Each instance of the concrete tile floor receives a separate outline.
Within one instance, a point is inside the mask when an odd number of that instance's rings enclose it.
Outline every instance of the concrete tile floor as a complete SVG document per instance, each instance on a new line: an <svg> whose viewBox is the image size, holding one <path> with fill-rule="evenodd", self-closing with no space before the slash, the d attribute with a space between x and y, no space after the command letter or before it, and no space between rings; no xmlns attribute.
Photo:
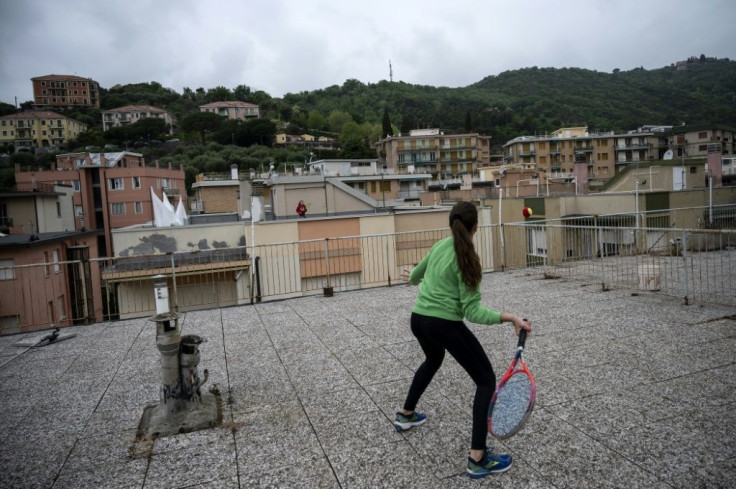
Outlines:
<svg viewBox="0 0 736 489"><path fill-rule="evenodd" d="M601 291L599 284L545 279L529 270L484 275L484 304L530 317L535 331L528 341L526 355L538 385L537 406L528 425L515 438L492 445L515 456L513 468L507 473L473 482L464 473L470 433L473 384L449 355L418 406L429 415L428 424L400 434L392 428L393 413L402 403L414 370L424 358L407 325L416 289L404 286L338 293L333 298L312 297L182 314L182 333L202 335L200 372L209 369L208 388L216 384L223 399L223 426L146 442L135 440L135 431L145 406L157 403L160 376L154 324L144 318L66 329L78 333L73 339L28 351L0 369L0 487L57 488L214 488L287 487L330 488L608 487L686 488L736 487L736 310L712 305L687 305L649 292ZM472 326L500 375L507 366L515 344L511 326ZM0 364L23 351L13 343L33 341L43 334L0 337Z"/></svg>

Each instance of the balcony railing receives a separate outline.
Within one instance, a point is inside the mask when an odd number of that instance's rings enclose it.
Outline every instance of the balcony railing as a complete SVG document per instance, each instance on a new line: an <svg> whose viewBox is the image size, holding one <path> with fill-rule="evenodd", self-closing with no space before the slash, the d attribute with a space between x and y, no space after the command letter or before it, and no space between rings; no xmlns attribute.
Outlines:
<svg viewBox="0 0 736 489"><path fill-rule="evenodd" d="M321 294L329 287L337 292L392 285L401 282L401 271L420 261L435 242L449 235L449 229L443 229L310 240L211 250L34 264L0 267L0 293L7 293L14 300L3 303L3 316L18 316L18 326L1 334L47 328L54 322L39 311L28 312L31 305L53 303L53 310L63 310L65 319L57 322L58 326L155 315L154 281L164 276L170 285L172 309L178 312ZM696 301L736 306L736 204L718 206L641 212L638 227L636 214L588 216L545 221L530 221L480 226L474 238L483 271L532 268L541 276L558 277L625 289L640 290L656 279L659 294ZM250 272L257 259L257 275Z"/></svg>

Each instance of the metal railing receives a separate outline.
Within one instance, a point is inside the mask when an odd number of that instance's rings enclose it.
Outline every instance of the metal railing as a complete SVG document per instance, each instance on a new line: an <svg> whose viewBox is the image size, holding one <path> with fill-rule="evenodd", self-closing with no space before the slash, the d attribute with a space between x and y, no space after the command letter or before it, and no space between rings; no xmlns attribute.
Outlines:
<svg viewBox="0 0 736 489"><path fill-rule="evenodd" d="M401 271L417 264L437 241L449 235L449 229L322 239L202 251L81 260L0 267L0 334L155 315L154 282L164 276L169 286L172 310L179 311L235 306L257 302L391 285L401 281ZM622 288L651 292L683 299L686 303L705 302L736 306L736 205L703 208L671 209L634 214L617 214L481 226L473 238L484 272L529 268L547 278L562 278L591 283L604 288Z"/></svg>

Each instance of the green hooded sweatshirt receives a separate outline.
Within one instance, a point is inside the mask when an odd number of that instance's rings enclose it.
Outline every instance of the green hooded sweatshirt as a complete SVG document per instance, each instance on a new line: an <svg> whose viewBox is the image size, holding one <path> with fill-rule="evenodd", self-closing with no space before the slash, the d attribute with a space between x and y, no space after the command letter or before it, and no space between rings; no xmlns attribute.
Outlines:
<svg viewBox="0 0 736 489"><path fill-rule="evenodd" d="M474 290L468 289L462 279L462 275L457 263L452 237L447 237L435 243L429 252L411 272L409 278L409 283L414 285L419 284L419 291L412 312L422 315L441 318L454 321L460 321L464 318L473 323L484 324L500 324L500 313L481 305L479 287Z"/></svg>

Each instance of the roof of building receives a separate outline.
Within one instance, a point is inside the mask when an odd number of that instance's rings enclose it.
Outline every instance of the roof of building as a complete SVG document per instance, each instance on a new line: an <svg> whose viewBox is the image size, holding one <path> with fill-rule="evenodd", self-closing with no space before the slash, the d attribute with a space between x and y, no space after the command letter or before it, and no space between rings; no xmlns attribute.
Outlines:
<svg viewBox="0 0 736 489"><path fill-rule="evenodd" d="M217 101L219 102L214 102L198 106L201 107L217 107L228 108L233 107L231 108L246 107L257 107L259 105L241 101Z"/></svg>
<svg viewBox="0 0 736 489"><path fill-rule="evenodd" d="M70 80L89 81L96 82L92 79L87 77L82 77L75 75L68 75L48 74L50 75L45 75L31 78L31 80L56 80L63 81Z"/></svg>
<svg viewBox="0 0 736 489"><path fill-rule="evenodd" d="M102 154L106 160L108 167L115 167L119 161L126 155L137 157L142 157L142 153L137 153L126 151L122 151L120 152L90 153L70 153L57 155L57 159L59 157L88 156L91 161L91 165L84 164L83 167L96 166L101 166L101 159L100 155Z"/></svg>
<svg viewBox="0 0 736 489"><path fill-rule="evenodd" d="M73 230L75 231L48 232L42 233L11 234L0 237L0 247L15 247L32 246L60 241L71 237L96 233L94 230L82 231Z"/></svg>
<svg viewBox="0 0 736 489"><path fill-rule="evenodd" d="M148 105L129 105L103 111L103 113L118 112L152 112L163 113L167 110Z"/></svg>
<svg viewBox="0 0 736 489"><path fill-rule="evenodd" d="M44 111L30 110L17 113L0 116L0 119L5 119L7 120L12 119L16 120L39 119L65 119L74 120L64 115L51 111ZM78 121L80 124L84 124Z"/></svg>

